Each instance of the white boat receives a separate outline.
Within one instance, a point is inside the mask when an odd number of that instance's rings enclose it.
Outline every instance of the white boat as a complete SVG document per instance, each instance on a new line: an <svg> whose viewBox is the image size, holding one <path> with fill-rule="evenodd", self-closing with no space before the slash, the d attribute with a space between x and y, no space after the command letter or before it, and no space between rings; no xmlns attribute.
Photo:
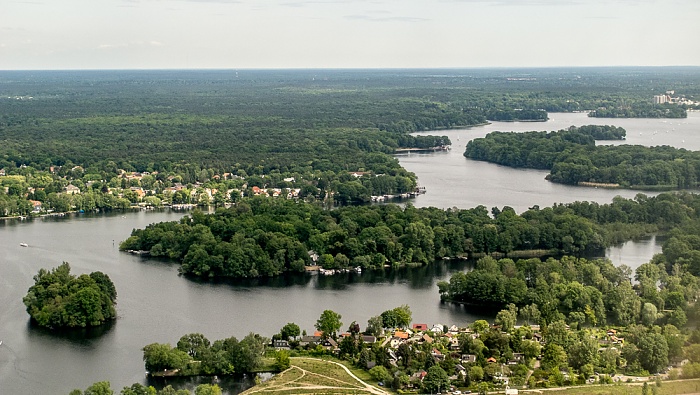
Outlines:
<svg viewBox="0 0 700 395"><path fill-rule="evenodd" d="M20 243L20 246L24 247L28 247L28 244L26 243Z"/></svg>

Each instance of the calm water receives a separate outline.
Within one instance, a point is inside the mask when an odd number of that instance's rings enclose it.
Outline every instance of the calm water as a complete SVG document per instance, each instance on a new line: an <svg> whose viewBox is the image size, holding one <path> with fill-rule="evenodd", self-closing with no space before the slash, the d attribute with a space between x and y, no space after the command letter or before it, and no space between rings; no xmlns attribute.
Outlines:
<svg viewBox="0 0 700 395"><path fill-rule="evenodd" d="M466 324L482 316L463 307L440 304L436 283L467 267L467 263L458 261L441 262L426 268L333 277L299 276L258 282L200 283L178 276L176 266L167 262L148 260L118 252L116 244L128 237L132 229L144 227L150 223L178 219L183 213L164 211L92 216L0 223L0 341L0 394L66 394L73 388L84 388L96 381L109 380L115 390L136 382L145 383L141 347L154 342L175 344L181 335L199 331L212 340L233 336L242 337L252 331L270 336L288 322L295 322L310 332L324 308L340 312L345 327L355 320L364 327L369 317L402 304L409 304L417 321L429 323ZM595 123L620 125L628 129L628 143L655 144L663 129L669 144L700 150L700 135L693 137L700 124L700 114L692 113L687 120L674 121L668 134L662 120L604 120L587 118L584 114L551 114L552 120L545 123L496 123L482 127L439 132L450 136L454 143L452 152L401 157L401 163L419 176L420 182L429 191L414 202L418 206L456 207L466 208L481 204L487 207L510 205L520 212L535 204L542 206L583 199L607 202L615 195L634 196L636 192L570 187L552 184L544 180L545 172L513 169L465 159L462 154L467 140L494 131L555 130L572 125ZM63 261L70 261L74 275L98 270L109 274L118 289L118 321L100 331L54 334L31 326L21 300L33 282L32 278L40 268L55 267ZM652 238L610 249L605 253L616 263L636 267L660 250L659 242ZM223 382L231 394L250 384L249 380ZM184 386L194 387L194 382L178 382ZM19 247L21 242L29 243L29 248Z"/></svg>
<svg viewBox="0 0 700 395"><path fill-rule="evenodd" d="M634 197L639 191L593 188L585 188L552 183L546 180L547 171L527 169L515 169L489 163L467 159L463 155L467 142L472 139L482 137L493 131L515 132L536 131L556 131L573 125L578 126L593 124L621 126L627 130L627 144L656 145L668 145L700 151L700 112L691 112L687 119L673 120L649 119L612 119L590 118L583 113L549 113L550 120L546 122L495 122L486 126L421 133L447 135L453 143L452 151L398 156L402 166L418 175L420 185L426 187L427 193L417 198L413 204L418 207L433 206L443 208L455 207L468 208L483 205L489 209L495 206L510 206L520 213L535 205L542 207L550 206L555 203L587 200L606 203L618 195L628 198ZM655 193L645 192L650 195Z"/></svg>
<svg viewBox="0 0 700 395"><path fill-rule="evenodd" d="M108 380L118 389L135 382L144 382L141 347L152 342L175 344L181 335L199 331L212 340L233 336L242 337L252 331L270 336L288 322L295 322L310 332L324 308L340 312L345 328L354 320L364 327L369 317L402 304L409 304L416 319L432 323L465 324L480 316L467 313L462 307L440 304L436 286L437 281L449 278L451 272L465 269L467 263L456 261L410 270L406 269L386 274L380 273L326 277L308 275L264 281L213 284L195 282L179 276L175 265L118 252L117 243L126 238L134 227L141 228L152 222L178 219L183 214L167 212L142 212L96 217L81 216L59 220L37 220L29 222L0 223L0 301L0 377L0 394L66 394L73 388L84 388L96 381ZM22 300L38 269L58 266L63 261L70 262L74 274L98 270L109 274L118 291L118 321L99 333L74 333L58 336L30 325ZM29 248L19 246L21 242L29 243Z"/></svg>

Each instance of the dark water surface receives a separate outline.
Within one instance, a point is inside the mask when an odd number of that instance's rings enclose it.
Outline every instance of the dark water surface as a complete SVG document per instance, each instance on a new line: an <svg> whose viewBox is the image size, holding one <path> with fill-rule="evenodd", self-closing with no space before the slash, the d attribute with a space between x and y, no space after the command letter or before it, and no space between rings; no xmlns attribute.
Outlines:
<svg viewBox="0 0 700 395"><path fill-rule="evenodd" d="M150 260L119 252L118 243L127 238L133 228L141 228L151 223L179 219L184 213L164 211L72 216L63 218L0 222L0 341L0 394L66 394L73 388L84 388L96 381L109 380L116 391L135 382L145 383L141 347L154 342L175 344L181 335L199 331L211 340L257 332L269 337L288 322L295 322L309 332L324 309L331 309L341 314L344 328L355 320L364 327L369 317L403 304L410 305L415 320L427 323L466 324L484 316L464 307L440 303L436 284L456 271L468 268L468 263L461 261L445 261L426 267L328 277L313 275L291 276L268 280L211 283L192 281L178 275L176 265L166 261ZM555 130L572 125L596 124L614 124L628 129L628 143L652 144L665 143L692 149L700 149L700 114L692 112L686 120L617 120L588 118L583 114L550 114L551 120L545 123L496 123L482 127L437 132L449 135L454 144L452 152L400 157L401 164L418 175L420 184L428 188L428 193L413 201L416 206L458 207L467 208L482 204L488 207L510 205L520 212L536 204L543 207L558 202L585 200L608 202L616 195L632 197L638 192L564 186L544 181L546 172L514 169L466 159L461 155L467 140L494 131ZM55 333L30 325L22 300L39 269L55 267L63 261L70 262L74 275L100 270L111 276L118 291L118 321L98 330ZM616 263L636 267L661 249L653 238L610 249L605 254ZM251 384L251 378L221 382L230 394ZM192 388L198 381L180 380L177 385Z"/></svg>
<svg viewBox="0 0 700 395"><path fill-rule="evenodd" d="M416 319L427 322L465 324L481 316L466 311L461 306L440 304L436 283L468 265L462 261L445 261L426 267L334 276L300 275L264 280L213 283L192 281L178 275L176 265L168 262L144 259L118 251L118 243L127 237L133 228L141 228L153 222L179 219L181 213L166 211L92 216L73 216L69 218L9 222L0 222L0 301L0 394L66 394L73 388L84 388L96 381L109 380L115 389L145 380L141 349L144 345L155 342L175 344L181 335L199 331L212 340L235 336L240 338L252 331L270 336L288 322L295 322L310 332L323 309L331 309L341 314L344 327L357 320L364 327L369 317L402 304L409 304ZM22 300L38 270L57 266L63 261L69 261L74 275L99 270L108 274L118 290L118 321L98 330L55 333L30 325ZM30 247L20 247L24 241Z"/></svg>

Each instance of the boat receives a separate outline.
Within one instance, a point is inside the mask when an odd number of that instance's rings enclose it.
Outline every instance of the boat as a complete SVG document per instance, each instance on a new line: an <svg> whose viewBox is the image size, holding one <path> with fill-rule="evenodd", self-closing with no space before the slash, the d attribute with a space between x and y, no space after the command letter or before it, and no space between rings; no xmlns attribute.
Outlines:
<svg viewBox="0 0 700 395"><path fill-rule="evenodd" d="M20 243L20 246L24 247L28 247L28 244L26 243Z"/></svg>

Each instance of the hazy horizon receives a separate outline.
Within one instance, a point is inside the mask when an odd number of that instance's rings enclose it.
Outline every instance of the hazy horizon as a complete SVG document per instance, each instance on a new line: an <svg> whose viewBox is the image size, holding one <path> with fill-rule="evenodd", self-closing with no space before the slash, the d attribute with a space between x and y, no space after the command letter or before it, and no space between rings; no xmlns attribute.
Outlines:
<svg viewBox="0 0 700 395"><path fill-rule="evenodd" d="M99 2L72 0L53 3L40 0L18 0L2 5L3 18L0 22L0 70L133 70L184 69L428 69L700 66L700 54L692 40L700 34L700 2L693 0L433 0L106 0Z"/></svg>

